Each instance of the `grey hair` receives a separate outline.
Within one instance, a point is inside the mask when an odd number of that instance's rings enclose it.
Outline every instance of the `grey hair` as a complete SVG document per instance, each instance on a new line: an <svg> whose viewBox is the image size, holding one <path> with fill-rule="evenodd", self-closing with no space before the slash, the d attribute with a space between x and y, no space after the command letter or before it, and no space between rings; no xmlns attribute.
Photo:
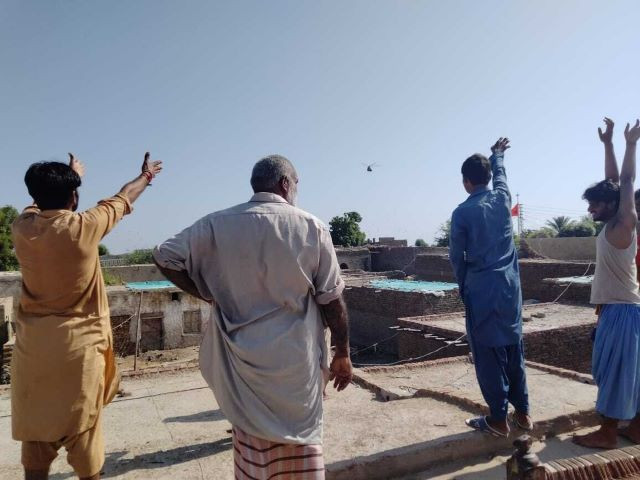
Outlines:
<svg viewBox="0 0 640 480"><path fill-rule="evenodd" d="M254 192L271 192L276 189L281 179L285 177L293 181L297 179L297 174L291 162L286 157L279 155L270 155L258 161L253 168L250 182Z"/></svg>

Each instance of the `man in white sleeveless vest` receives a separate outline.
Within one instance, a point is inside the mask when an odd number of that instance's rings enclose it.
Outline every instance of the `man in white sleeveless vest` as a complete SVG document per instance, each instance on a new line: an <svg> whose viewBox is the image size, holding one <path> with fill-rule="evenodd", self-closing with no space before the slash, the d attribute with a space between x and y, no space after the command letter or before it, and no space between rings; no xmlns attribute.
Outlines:
<svg viewBox="0 0 640 480"><path fill-rule="evenodd" d="M600 312L593 349L592 372L598 388L596 409L602 416L600 428L590 434L574 437L574 441L583 446L595 448L616 448L618 434L624 435L635 443L640 443L640 321L640 295L635 260L637 249L636 225L638 221L634 199L634 183L636 172L636 145L640 135L640 120L632 128L628 123L625 129L626 151L619 175L613 147L612 138L614 123L605 117L607 127L604 133L599 129L600 137L605 147L605 179L587 189L582 197L589 202L588 210L594 220L606 223L597 239L596 269L591 292L591 303L600 306ZM618 432L618 422L631 419L629 426Z"/></svg>

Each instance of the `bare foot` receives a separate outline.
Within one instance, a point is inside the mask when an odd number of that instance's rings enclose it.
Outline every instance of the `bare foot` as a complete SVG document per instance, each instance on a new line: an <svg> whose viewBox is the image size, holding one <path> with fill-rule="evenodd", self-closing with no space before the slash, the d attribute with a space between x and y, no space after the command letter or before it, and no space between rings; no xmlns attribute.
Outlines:
<svg viewBox="0 0 640 480"><path fill-rule="evenodd" d="M617 438L611 435L608 430L604 430L601 428L593 432L585 435L577 435L572 438L573 442L584 447L590 448L607 449L613 449L617 447Z"/></svg>
<svg viewBox="0 0 640 480"><path fill-rule="evenodd" d="M637 428L633 428L631 425L627 427L618 430L618 435L619 435L635 444L640 444L640 432Z"/></svg>

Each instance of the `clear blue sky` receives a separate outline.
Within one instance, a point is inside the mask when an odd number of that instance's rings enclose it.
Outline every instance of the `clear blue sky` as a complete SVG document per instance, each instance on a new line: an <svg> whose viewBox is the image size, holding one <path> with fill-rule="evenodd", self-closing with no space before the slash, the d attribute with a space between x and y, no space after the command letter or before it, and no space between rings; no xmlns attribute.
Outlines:
<svg viewBox="0 0 640 480"><path fill-rule="evenodd" d="M595 132L605 114L617 120L617 154L621 161L623 123L640 115L640 3L633 1L548 0L544 1L376 1L277 1L2 1L0 5L0 161L2 165L0 203L21 207L29 201L22 179L28 164L39 160L64 159L70 150L85 162L88 170L81 191L81 208L87 208L136 175L145 150L166 163L163 172L105 243L116 253L154 245L207 213L248 200L251 165L266 153L282 153L292 160L300 173L300 206L325 220L353 209L364 216L362 227L370 237L387 236L431 241L438 227L465 197L458 172L462 161L472 152L486 152L497 136L508 135L513 143L506 160L512 191L521 195L528 228L540 225L547 213L578 215L587 209L580 197L586 185L603 177L602 148ZM367 175L362 163L379 163L382 167Z"/></svg>

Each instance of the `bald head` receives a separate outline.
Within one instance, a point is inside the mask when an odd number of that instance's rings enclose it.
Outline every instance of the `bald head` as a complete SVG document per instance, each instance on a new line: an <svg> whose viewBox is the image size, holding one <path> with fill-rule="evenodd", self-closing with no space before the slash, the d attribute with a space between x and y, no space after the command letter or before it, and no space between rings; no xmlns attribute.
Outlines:
<svg viewBox="0 0 640 480"><path fill-rule="evenodd" d="M270 155L259 160L252 169L251 185L255 193L262 192L280 193L281 183L284 178L289 184L296 184L298 180L297 172L289 160L283 156L279 155Z"/></svg>

